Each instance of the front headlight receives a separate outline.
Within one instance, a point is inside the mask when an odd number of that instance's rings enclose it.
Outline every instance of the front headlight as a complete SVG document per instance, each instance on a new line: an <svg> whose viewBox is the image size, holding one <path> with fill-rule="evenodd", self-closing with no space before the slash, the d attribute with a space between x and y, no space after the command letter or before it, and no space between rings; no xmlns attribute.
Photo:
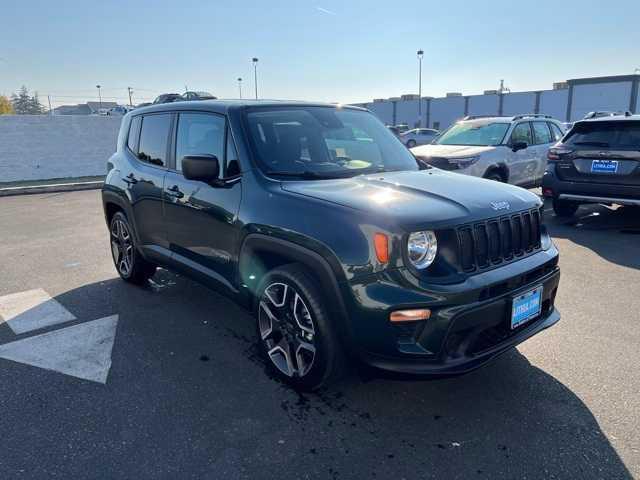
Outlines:
<svg viewBox="0 0 640 480"><path fill-rule="evenodd" d="M426 268L432 264L436 256L437 250L437 240L434 231L419 231L410 234L407 243L407 251L408 259L415 268L421 270Z"/></svg>
<svg viewBox="0 0 640 480"><path fill-rule="evenodd" d="M449 163L453 165L457 165L459 169L463 169L468 167L474 164L480 160L480 156L470 156L472 157L448 158Z"/></svg>

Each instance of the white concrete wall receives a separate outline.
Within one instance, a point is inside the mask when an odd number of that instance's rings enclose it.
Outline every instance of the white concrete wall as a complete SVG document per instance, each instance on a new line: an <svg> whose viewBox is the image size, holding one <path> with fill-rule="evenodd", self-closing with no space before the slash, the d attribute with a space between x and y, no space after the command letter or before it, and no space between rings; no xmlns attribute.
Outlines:
<svg viewBox="0 0 640 480"><path fill-rule="evenodd" d="M492 95L477 95L469 96L468 115L498 115L499 109L499 95L494 94Z"/></svg>
<svg viewBox="0 0 640 480"><path fill-rule="evenodd" d="M58 116L6 115L0 117L0 183L5 182L96 176L106 174L106 161L116 149L116 141L122 117L80 116Z"/></svg>
<svg viewBox="0 0 640 480"><path fill-rule="evenodd" d="M565 121L568 97L568 89L563 89L559 90L549 90L541 92L539 112L541 114L549 115L560 121Z"/></svg>
<svg viewBox="0 0 640 480"><path fill-rule="evenodd" d="M431 100L430 118L430 122L429 128L434 128L438 127L441 131L456 121L464 117L465 105L465 101L464 97L445 97L443 98L435 98ZM434 126L434 123L439 123L439 125Z"/></svg>
<svg viewBox="0 0 640 480"><path fill-rule="evenodd" d="M575 85L573 91L573 97L571 113L571 122L583 118L586 113L599 110L610 111L625 111L629 109L632 84L631 80L623 82L585 84Z"/></svg>
<svg viewBox="0 0 640 480"><path fill-rule="evenodd" d="M535 92L518 92L514 93L508 93L503 95L503 107L502 114L507 116L531 113L535 112L536 95Z"/></svg>
<svg viewBox="0 0 640 480"><path fill-rule="evenodd" d="M367 108L377 115L383 123L391 125L393 122L393 102L389 101L382 102L372 102L367 104Z"/></svg>
<svg viewBox="0 0 640 480"><path fill-rule="evenodd" d="M396 124L406 124L412 129L418 121L418 99L415 100L401 100L396 102ZM425 121L426 109L426 104L423 100L422 121L423 125Z"/></svg>

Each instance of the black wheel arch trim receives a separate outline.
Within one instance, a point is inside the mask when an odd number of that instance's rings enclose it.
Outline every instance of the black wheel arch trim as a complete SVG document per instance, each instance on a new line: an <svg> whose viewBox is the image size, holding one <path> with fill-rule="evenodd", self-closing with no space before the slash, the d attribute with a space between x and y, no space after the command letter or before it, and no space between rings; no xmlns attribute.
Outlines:
<svg viewBox="0 0 640 480"><path fill-rule="evenodd" d="M133 212L130 204L127 199L123 198L122 194L116 190L103 187L102 192L102 196L105 220L109 229L108 205L114 205L123 212L129 221L128 223L133 234L136 245L140 245L139 239L135 223L133 219Z"/></svg>
<svg viewBox="0 0 640 480"><path fill-rule="evenodd" d="M323 292L334 297L336 301L329 301L327 307L332 317L336 316L339 320L335 325L343 339L351 337L351 329L347 320L347 308L344 300L343 291L346 280L337 258L327 257L313 250L294 242L280 238L258 233L249 233L243 240L240 250L238 264L238 282L243 288L247 296L245 304L253 308L255 300L255 294L249 286L248 268L255 252L272 253L302 265L310 269L314 278L318 280ZM256 286L260 279L256 279Z"/></svg>

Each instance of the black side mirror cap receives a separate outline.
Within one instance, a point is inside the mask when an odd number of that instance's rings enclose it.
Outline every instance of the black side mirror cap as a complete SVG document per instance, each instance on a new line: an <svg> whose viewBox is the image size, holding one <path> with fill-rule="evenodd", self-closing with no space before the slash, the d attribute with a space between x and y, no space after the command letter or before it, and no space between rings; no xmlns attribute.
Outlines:
<svg viewBox="0 0 640 480"><path fill-rule="evenodd" d="M218 158L214 155L203 154L201 155L192 155L184 156L181 161L182 171L183 174L186 179L207 182L211 182L218 179L220 171L220 168Z"/></svg>
<svg viewBox="0 0 640 480"><path fill-rule="evenodd" d="M525 142L521 141L517 142L513 142L511 146L513 151L516 152L520 150L526 149L528 146L529 145Z"/></svg>

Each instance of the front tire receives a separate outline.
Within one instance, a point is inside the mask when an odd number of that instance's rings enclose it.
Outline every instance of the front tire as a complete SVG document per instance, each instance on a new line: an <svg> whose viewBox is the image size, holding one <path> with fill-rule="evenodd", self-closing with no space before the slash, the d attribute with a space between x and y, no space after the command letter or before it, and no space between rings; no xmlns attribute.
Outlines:
<svg viewBox="0 0 640 480"><path fill-rule="evenodd" d="M334 381L342 367L340 343L330 319L326 301L315 281L301 266L293 264L274 269L263 278L258 289L255 311L260 349L269 367L279 379L300 390L310 391L318 389Z"/></svg>
<svg viewBox="0 0 640 480"><path fill-rule="evenodd" d="M407 148L414 148L416 145L416 141L412 139L409 139L406 144Z"/></svg>
<svg viewBox="0 0 640 480"><path fill-rule="evenodd" d="M152 277L156 270L156 266L150 263L143 258L137 250L134 237L132 233L132 229L126 216L121 212L116 212L113 216L110 223L110 236L112 257L117 271L121 278L128 282L140 285L146 283L148 279Z"/></svg>
<svg viewBox="0 0 640 480"><path fill-rule="evenodd" d="M579 206L579 204L572 202L562 200L554 199L552 205L555 214L559 217L572 217L576 212Z"/></svg>

